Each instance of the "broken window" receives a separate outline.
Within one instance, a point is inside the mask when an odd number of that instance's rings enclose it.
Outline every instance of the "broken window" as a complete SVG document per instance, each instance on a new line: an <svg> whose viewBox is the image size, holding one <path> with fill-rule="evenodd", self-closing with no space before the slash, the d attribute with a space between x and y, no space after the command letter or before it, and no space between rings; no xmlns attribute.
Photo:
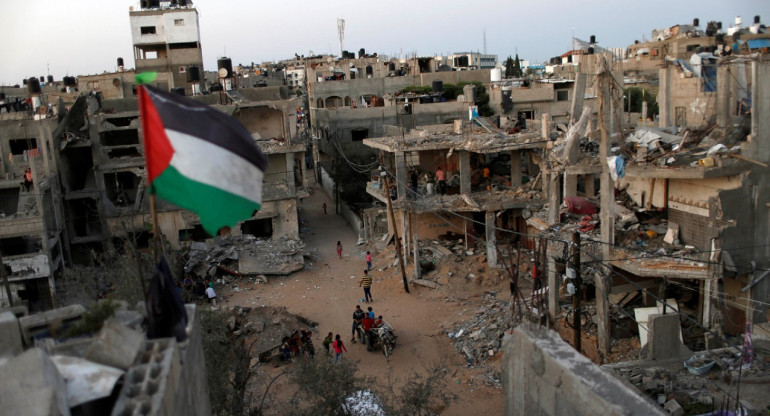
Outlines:
<svg viewBox="0 0 770 416"><path fill-rule="evenodd" d="M135 200L137 190L141 179L135 173L128 171L123 171L119 172L113 172L104 174L104 180L107 196L112 203L119 207L124 207L133 204Z"/></svg>
<svg viewBox="0 0 770 416"><path fill-rule="evenodd" d="M19 195L19 187L0 189L0 220L16 213L18 209Z"/></svg>
<svg viewBox="0 0 770 416"><path fill-rule="evenodd" d="M177 26L183 26L184 24L184 19L174 19L174 25Z"/></svg>
<svg viewBox="0 0 770 416"><path fill-rule="evenodd" d="M139 146L131 146L127 147L124 147L111 149L106 155L111 159L119 158L124 157L143 157L139 150Z"/></svg>
<svg viewBox="0 0 770 416"><path fill-rule="evenodd" d="M86 237L90 235L97 235L101 233L101 223L96 202L93 198L84 198L70 201L67 202L67 218L71 219L70 224L72 232L73 237Z"/></svg>
<svg viewBox="0 0 770 416"><path fill-rule="evenodd" d="M556 101L568 101L569 99L569 91L567 90L556 90Z"/></svg>
<svg viewBox="0 0 770 416"><path fill-rule="evenodd" d="M193 49L198 47L198 46L197 42L185 42L181 43L173 43L168 45L170 49L174 50L175 49Z"/></svg>
<svg viewBox="0 0 770 416"><path fill-rule="evenodd" d="M692 44L694 45L687 45L686 50L688 52L695 52L698 47L699 49L700 45L696 44Z"/></svg>
<svg viewBox="0 0 770 416"><path fill-rule="evenodd" d="M94 175L92 175L93 161L92 151L90 147L68 147L61 153L62 161L69 173L68 175L62 175L65 188L70 192L82 190L87 187L92 188L96 187Z"/></svg>
<svg viewBox="0 0 770 416"><path fill-rule="evenodd" d="M188 229L181 229L178 231L179 241L193 241L202 242L209 238L209 236L206 232L201 225L196 225L192 228Z"/></svg>
<svg viewBox="0 0 770 416"><path fill-rule="evenodd" d="M245 221L241 224L241 230L243 234L250 234L256 237L263 237L268 238L273 235L273 229L272 218L265 218L261 219L257 219L253 220Z"/></svg>
<svg viewBox="0 0 770 416"><path fill-rule="evenodd" d="M675 110L675 126L679 127L683 127L687 125L686 116L686 107L676 107Z"/></svg>
<svg viewBox="0 0 770 416"><path fill-rule="evenodd" d="M0 252L2 252L4 256L12 256L36 253L40 252L42 246L40 238L25 236L21 237L15 237L0 239Z"/></svg>
<svg viewBox="0 0 770 416"><path fill-rule="evenodd" d="M11 153L14 155L22 155L28 150L37 148L36 139L34 138L28 138L24 139L15 139L9 141Z"/></svg>
<svg viewBox="0 0 770 416"><path fill-rule="evenodd" d="M156 34L156 27L154 26L142 26L140 29L141 35Z"/></svg>
<svg viewBox="0 0 770 416"><path fill-rule="evenodd" d="M368 138L368 131L370 131L366 128L355 128L351 130L351 133L352 141L361 141L367 138Z"/></svg>
<svg viewBox="0 0 770 416"><path fill-rule="evenodd" d="M138 145L139 143L138 131L133 129L128 130L123 130L105 131L100 134L100 144L104 146L115 146Z"/></svg>
<svg viewBox="0 0 770 416"><path fill-rule="evenodd" d="M112 118L109 118L105 119L105 121L116 127L126 127L130 125L132 121L136 119L136 117L116 117Z"/></svg>

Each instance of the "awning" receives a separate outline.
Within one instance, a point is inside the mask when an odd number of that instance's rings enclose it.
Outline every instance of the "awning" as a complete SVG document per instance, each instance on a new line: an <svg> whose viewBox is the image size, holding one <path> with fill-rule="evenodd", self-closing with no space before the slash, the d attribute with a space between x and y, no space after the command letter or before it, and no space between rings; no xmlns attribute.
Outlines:
<svg viewBox="0 0 770 416"><path fill-rule="evenodd" d="M751 39L747 41L747 42L749 49L751 49L770 48L770 39L766 38L762 38L764 39Z"/></svg>

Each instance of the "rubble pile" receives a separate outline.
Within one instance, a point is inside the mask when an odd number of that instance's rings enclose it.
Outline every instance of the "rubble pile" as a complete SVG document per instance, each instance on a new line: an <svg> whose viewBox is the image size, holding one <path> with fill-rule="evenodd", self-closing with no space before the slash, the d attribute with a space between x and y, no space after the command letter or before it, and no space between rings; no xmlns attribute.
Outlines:
<svg viewBox="0 0 770 416"><path fill-rule="evenodd" d="M666 407L701 408L700 414L723 407L722 401L729 397L724 392L735 392L734 384L738 382L753 384L767 382L770 371L766 357L758 355L749 366L745 364L743 370L738 368L742 360L740 350L733 348L698 352L688 362L696 364L691 367L704 368L703 375L694 370L689 371L682 361L657 363L647 362L635 362L610 365L602 367L617 377L626 381L648 396L654 401ZM741 398L750 394L747 390L742 390Z"/></svg>
<svg viewBox="0 0 770 416"><path fill-rule="evenodd" d="M184 267L185 273L191 273L197 276L205 276L212 277L216 275L218 270L234 276L251 275L285 275L301 270L305 267L304 257L317 258L317 253L307 249L301 240L276 239L268 240L259 239L251 235L245 235L235 236L230 235L208 240L204 243L198 242L191 244L189 248L189 258Z"/></svg>
<svg viewBox="0 0 770 416"><path fill-rule="evenodd" d="M478 364L493 356L500 350L505 330L509 328L511 320L511 302L496 298L496 292L488 292L484 297L484 302L475 313L474 317L456 327L454 332L448 332L448 336L454 340L454 348L464 355L469 366Z"/></svg>

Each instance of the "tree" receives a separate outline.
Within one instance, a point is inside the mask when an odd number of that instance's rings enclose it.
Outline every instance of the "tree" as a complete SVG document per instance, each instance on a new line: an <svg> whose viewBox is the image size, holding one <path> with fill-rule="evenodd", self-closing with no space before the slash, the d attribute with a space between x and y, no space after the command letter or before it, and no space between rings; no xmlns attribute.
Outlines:
<svg viewBox="0 0 770 416"><path fill-rule="evenodd" d="M514 71L515 71L513 58L510 56L506 59L505 68L505 77L508 78L514 77Z"/></svg>
<svg viewBox="0 0 770 416"><path fill-rule="evenodd" d="M513 76L519 78L523 76L522 72L520 59L516 53L515 60L513 71Z"/></svg>

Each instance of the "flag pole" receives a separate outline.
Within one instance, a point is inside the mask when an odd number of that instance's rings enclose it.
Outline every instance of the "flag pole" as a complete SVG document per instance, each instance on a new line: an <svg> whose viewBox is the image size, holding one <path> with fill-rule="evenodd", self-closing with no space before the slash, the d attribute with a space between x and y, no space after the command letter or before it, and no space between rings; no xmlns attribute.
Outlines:
<svg viewBox="0 0 770 416"><path fill-rule="evenodd" d="M153 253L155 262L159 261L159 245L161 241L160 235L160 231L158 223L158 216L156 206L156 200L155 193L151 191L150 196L150 204L151 216L153 235Z"/></svg>

